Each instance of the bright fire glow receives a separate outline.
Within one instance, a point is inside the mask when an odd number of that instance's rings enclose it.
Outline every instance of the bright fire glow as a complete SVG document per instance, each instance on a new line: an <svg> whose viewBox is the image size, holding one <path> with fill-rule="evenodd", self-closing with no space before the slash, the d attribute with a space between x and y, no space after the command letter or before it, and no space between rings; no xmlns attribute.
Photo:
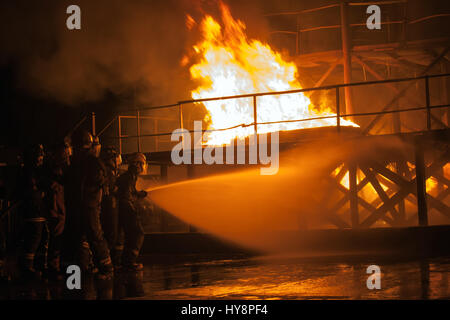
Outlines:
<svg viewBox="0 0 450 320"><path fill-rule="evenodd" d="M293 90L302 88L299 82L296 78L297 68L294 63L284 61L280 53L276 52L268 45L256 40L248 39L244 31L246 27L244 23L238 20L234 20L227 6L221 3L223 27L210 16L206 16L201 23L202 41L194 46L194 51L202 57L199 62L190 68L191 77L196 80L200 80L201 85L192 92L192 98L198 99L277 91ZM236 137L241 138L253 134L255 128L251 125L254 121L253 106L253 98L242 98L217 101L203 102L208 112L205 119L209 124L209 129L221 129L233 127L242 124L249 125L243 127L210 133L205 144L216 145L227 144ZM301 93L257 97L257 119L258 123L291 120L295 120L315 117L336 115L329 110L320 112L315 109L309 98ZM278 131L325 126L336 126L336 118L307 121L258 125L258 133L264 133ZM342 119L341 124L345 126L358 126L353 123Z"/></svg>

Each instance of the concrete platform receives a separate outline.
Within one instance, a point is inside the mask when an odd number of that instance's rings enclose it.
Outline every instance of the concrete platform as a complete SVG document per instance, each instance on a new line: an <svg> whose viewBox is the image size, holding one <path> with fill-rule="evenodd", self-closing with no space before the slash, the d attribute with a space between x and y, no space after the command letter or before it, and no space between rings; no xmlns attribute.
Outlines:
<svg viewBox="0 0 450 320"><path fill-rule="evenodd" d="M284 251L291 253L301 253L313 255L319 254L340 255L356 254L367 255L381 255L395 253L411 256L436 256L450 254L450 224L441 226L393 228L354 229L306 230L295 232L289 232L273 235L274 240L290 244ZM265 254L260 252L231 243L205 233L193 232L191 233L156 233L146 234L142 254L248 254Z"/></svg>

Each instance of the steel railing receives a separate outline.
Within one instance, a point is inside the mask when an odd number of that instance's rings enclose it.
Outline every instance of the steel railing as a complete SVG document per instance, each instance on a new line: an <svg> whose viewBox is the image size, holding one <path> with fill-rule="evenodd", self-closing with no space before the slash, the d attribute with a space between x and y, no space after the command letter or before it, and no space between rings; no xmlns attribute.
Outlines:
<svg viewBox="0 0 450 320"><path fill-rule="evenodd" d="M121 118L136 119L154 119L151 117L139 116L139 112L147 110L156 110L164 108L178 108L178 118L179 128L184 128L183 111L183 106L187 104L194 104L213 101L220 101L232 99L252 98L253 104L253 122L237 124L231 127L216 129L207 129L200 131L203 133L210 132L231 130L240 127L254 127L254 132L258 134L258 126L285 123L315 121L319 120L336 118L336 129L338 132L342 129L341 120L347 118L353 118L365 116L383 116L389 114L393 114L418 111L422 110L426 112L426 126L427 130L432 130L432 109L448 108L450 104L431 105L430 98L430 79L436 78L449 77L450 73L445 74L427 75L416 77L403 78L373 81L359 82L347 84L340 84L309 88L272 92L254 93L229 96L205 98L201 99L184 100L173 104L161 106L143 107L136 110L130 110L130 112L137 112L138 116L125 116L119 115L112 120L119 120L119 131L118 136L112 138L119 140L120 150L122 154L122 143L124 139L136 138L139 140L144 137L149 137L170 136L173 132L167 132L147 134L141 134L139 124L137 127L137 131L135 135L122 135ZM339 92L340 88L396 83L412 81L424 80L425 95L426 101L425 106L419 107L389 110L395 106L389 104L382 111L372 112L346 113L342 111ZM258 106L258 97L312 92L321 90L335 90L335 104L336 106L335 115L328 115L299 119L262 122L257 122ZM370 132L371 124L363 131L366 133ZM186 130L190 133L200 132L193 130ZM110 127L111 121L108 125Z"/></svg>
<svg viewBox="0 0 450 320"><path fill-rule="evenodd" d="M286 34L295 36L296 45L295 48L295 54L299 56L301 47L300 42L302 33L307 33L320 30L334 30L342 28L342 24L327 25L313 26L305 28L301 28L300 23L300 15L305 14L312 13L340 7L340 10L346 10L342 8L340 3L336 3L315 8L293 11L271 13L265 14L266 17L289 16L296 16L296 31L288 30L275 30L270 32L271 35L280 34ZM400 41L404 43L407 41L408 33L408 26L437 18L450 17L450 13L442 13L430 15L412 19L407 16L407 12L408 0L393 0L391 1L375 1L353 2L348 2L347 5L355 7L356 6L383 5L402 5L402 17L396 20L386 21L379 22L382 25L401 25L402 27ZM366 27L366 22L353 23L349 23L348 26L353 28L356 27Z"/></svg>

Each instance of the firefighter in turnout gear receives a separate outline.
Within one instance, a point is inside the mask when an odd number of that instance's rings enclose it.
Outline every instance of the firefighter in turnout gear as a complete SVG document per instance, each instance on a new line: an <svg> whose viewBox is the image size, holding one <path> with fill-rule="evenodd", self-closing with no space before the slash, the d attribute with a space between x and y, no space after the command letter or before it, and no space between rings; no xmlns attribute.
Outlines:
<svg viewBox="0 0 450 320"><path fill-rule="evenodd" d="M48 246L44 246L49 249L45 254L45 263L47 266L47 276L53 280L62 280L60 260L62 245L62 234L64 230L66 212L64 194L64 175L70 162L65 144L59 144L55 149L46 166L44 187L46 192L44 199L46 206L46 214L47 224L45 230L49 233L46 239L48 242Z"/></svg>
<svg viewBox="0 0 450 320"><path fill-rule="evenodd" d="M142 265L135 262L140 252L144 239L144 232L141 220L136 205L137 200L147 197L147 191L136 191L136 184L138 176L146 171L147 162L144 154L140 153L135 153L129 163L128 170L119 177L117 182L118 190L119 212L119 220L124 232L125 239L123 256L122 257L122 265L125 270L136 271L142 269Z"/></svg>
<svg viewBox="0 0 450 320"><path fill-rule="evenodd" d="M71 165L67 173L66 195L67 205L66 242L68 251L76 253L74 258L69 256L78 263L83 270L88 271L90 266L91 256L91 251L95 267L99 269L99 277L106 278L112 277L113 267L108 246L104 236L100 220L101 205L103 189L105 183L106 175L104 168L100 160L94 155L93 148L93 137L88 131L80 131L73 135L72 140L74 151L71 161Z"/></svg>
<svg viewBox="0 0 450 320"><path fill-rule="evenodd" d="M23 279L36 279L39 275L35 268L35 256L40 246L45 245L42 242L45 231L45 204L44 199L45 195L43 181L44 149L42 145L36 145L26 151L24 155L24 165L19 184L18 195L22 199L20 209L24 223L24 236L23 253L20 260L20 267Z"/></svg>
<svg viewBox="0 0 450 320"><path fill-rule="evenodd" d="M123 249L123 233L121 229L119 231L119 216L117 198L117 187L116 182L119 175L119 167L121 163L121 156L117 152L114 147L108 147L103 149L102 150L100 156L101 159L106 171L106 180L103 191L101 219L103 229L106 240L107 240L113 263L117 266L120 265L120 259Z"/></svg>

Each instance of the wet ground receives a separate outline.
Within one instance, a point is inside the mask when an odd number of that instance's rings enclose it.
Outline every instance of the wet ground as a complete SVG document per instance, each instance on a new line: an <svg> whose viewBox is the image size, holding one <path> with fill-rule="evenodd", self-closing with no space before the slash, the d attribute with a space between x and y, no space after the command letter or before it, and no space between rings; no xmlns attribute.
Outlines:
<svg viewBox="0 0 450 320"><path fill-rule="evenodd" d="M257 258L228 259L209 261L189 262L170 265L164 264L147 264L144 271L144 288L147 294L145 299L450 299L450 257L445 257L423 260L406 259L400 262L388 257L377 260L352 257L342 258L320 258L308 259L292 257L255 257ZM369 276L366 272L367 266L377 264L381 270L381 290L368 290L366 282Z"/></svg>
<svg viewBox="0 0 450 320"><path fill-rule="evenodd" d="M93 277L86 277L83 282L84 289L79 292L69 291L65 288L65 283L51 283L18 284L14 282L3 284L0 294L0 299L105 299L116 298L139 299L450 299L450 257L433 258L420 260L394 257L373 258L353 257L322 257L318 258L282 257L212 256L208 257L198 256L150 256L144 257L144 270L142 274L122 276L122 280L108 283L97 280ZM381 270L381 290L369 290L366 283L368 276L366 270L369 265L378 265ZM136 289L144 288L145 296L138 297Z"/></svg>

